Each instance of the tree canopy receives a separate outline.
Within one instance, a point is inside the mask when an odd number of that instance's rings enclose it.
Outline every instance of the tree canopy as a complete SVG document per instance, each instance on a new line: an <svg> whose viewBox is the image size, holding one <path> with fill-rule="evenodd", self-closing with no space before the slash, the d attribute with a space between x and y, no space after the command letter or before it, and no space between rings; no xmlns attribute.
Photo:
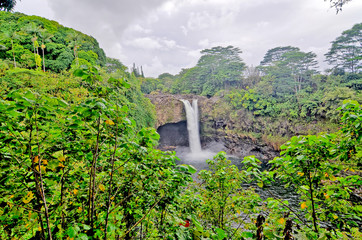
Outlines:
<svg viewBox="0 0 362 240"><path fill-rule="evenodd" d="M326 60L329 64L333 66L334 69L340 69L347 72L356 73L360 72L362 67L362 52L361 48L362 44L362 22L354 25L351 29L344 31L336 40L332 41L332 45L328 53L325 54Z"/></svg>
<svg viewBox="0 0 362 240"><path fill-rule="evenodd" d="M65 27L56 22L41 17L33 16L29 16L19 13L0 12L0 24L1 28L0 35L0 44L6 47L0 51L0 59L12 59L14 66L30 68L38 68L58 72L83 65L89 66L94 65L104 66L106 62L105 52L100 47L96 39L73 29Z"/></svg>
<svg viewBox="0 0 362 240"><path fill-rule="evenodd" d="M335 8L337 13L341 11L342 11L343 6L349 2L353 0L323 0L325 1L329 1L330 3L331 8Z"/></svg>
<svg viewBox="0 0 362 240"><path fill-rule="evenodd" d="M0 0L0 11L12 11L16 4L16 0Z"/></svg>
<svg viewBox="0 0 362 240"><path fill-rule="evenodd" d="M231 46L224 47L218 46L210 49L205 49L201 51L202 56L200 58L196 66L189 69L184 69L175 77L176 79L173 89L174 92L194 93L209 96L213 96L218 91L222 89L228 88L231 86L237 86L242 84L243 72L245 69L245 64L239 55L243 52L239 48Z"/></svg>

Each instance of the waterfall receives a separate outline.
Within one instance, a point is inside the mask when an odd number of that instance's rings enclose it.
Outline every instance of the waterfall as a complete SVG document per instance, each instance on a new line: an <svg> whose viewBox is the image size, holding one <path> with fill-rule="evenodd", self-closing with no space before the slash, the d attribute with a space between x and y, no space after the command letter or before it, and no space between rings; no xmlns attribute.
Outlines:
<svg viewBox="0 0 362 240"><path fill-rule="evenodd" d="M189 135L189 145L191 153L200 153L201 151L201 146L199 132L199 121L197 100L192 100L192 106L188 100L181 100L184 104L186 113L187 123L187 127Z"/></svg>

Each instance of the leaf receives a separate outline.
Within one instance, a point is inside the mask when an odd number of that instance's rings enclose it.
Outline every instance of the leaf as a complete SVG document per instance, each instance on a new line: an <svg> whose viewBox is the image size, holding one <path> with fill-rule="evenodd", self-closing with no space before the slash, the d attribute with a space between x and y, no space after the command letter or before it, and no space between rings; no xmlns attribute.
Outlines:
<svg viewBox="0 0 362 240"><path fill-rule="evenodd" d="M99 187L100 190L104 192L105 190L105 186L102 184L100 184Z"/></svg>
<svg viewBox="0 0 362 240"><path fill-rule="evenodd" d="M192 174L196 173L197 171L197 169L191 165L187 165L188 169L188 171Z"/></svg>
<svg viewBox="0 0 362 240"><path fill-rule="evenodd" d="M192 174L196 173L197 171L198 170L191 165L183 164L177 166L181 169L181 170L186 171Z"/></svg>
<svg viewBox="0 0 362 240"><path fill-rule="evenodd" d="M72 226L68 228L67 233L70 238L72 238L76 236L76 229L75 231L74 226L73 228Z"/></svg>
<svg viewBox="0 0 362 240"><path fill-rule="evenodd" d="M63 99L59 99L58 97L58 101L59 105L63 107L67 107L69 104L65 101Z"/></svg>
<svg viewBox="0 0 362 240"><path fill-rule="evenodd" d="M255 235L251 232L244 232L240 235L244 238L253 238L254 236Z"/></svg>
<svg viewBox="0 0 362 240"><path fill-rule="evenodd" d="M106 120L105 123L109 125L115 125L115 123L111 120Z"/></svg>
<svg viewBox="0 0 362 240"><path fill-rule="evenodd" d="M285 223L285 219L284 218L280 218L278 221L279 223L283 225Z"/></svg>
<svg viewBox="0 0 362 240"><path fill-rule="evenodd" d="M227 235L226 235L224 230L219 228L216 228L215 230L218 235L218 239L221 240L227 237Z"/></svg>
<svg viewBox="0 0 362 240"><path fill-rule="evenodd" d="M81 77L84 75L88 75L83 71L84 70L78 69L74 71L73 74L74 76Z"/></svg>
<svg viewBox="0 0 362 240"><path fill-rule="evenodd" d="M54 157L58 159L59 159L59 156L60 158L63 154L63 151L61 150L56 152L55 152L51 155Z"/></svg>
<svg viewBox="0 0 362 240"><path fill-rule="evenodd" d="M197 230L198 231L203 232L203 228L199 221L193 216L192 217L192 222L195 226Z"/></svg>
<svg viewBox="0 0 362 240"><path fill-rule="evenodd" d="M303 209L307 208L307 206L306 202L303 202L301 205L301 209Z"/></svg>
<svg viewBox="0 0 362 240"><path fill-rule="evenodd" d="M329 179L332 181L336 181L337 179L335 176L331 175L330 174Z"/></svg>
<svg viewBox="0 0 362 240"><path fill-rule="evenodd" d="M27 194L22 201L26 204L28 204L34 197L33 193L32 192L28 192Z"/></svg>
<svg viewBox="0 0 362 240"><path fill-rule="evenodd" d="M35 156L33 160L34 163L38 163L39 161L39 160L38 156Z"/></svg>
<svg viewBox="0 0 362 240"><path fill-rule="evenodd" d="M84 224L83 225L84 230L90 230L92 228L88 225Z"/></svg>
<svg viewBox="0 0 362 240"><path fill-rule="evenodd" d="M95 107L97 107L104 110L107 108L105 104L101 102L97 102L95 105Z"/></svg>

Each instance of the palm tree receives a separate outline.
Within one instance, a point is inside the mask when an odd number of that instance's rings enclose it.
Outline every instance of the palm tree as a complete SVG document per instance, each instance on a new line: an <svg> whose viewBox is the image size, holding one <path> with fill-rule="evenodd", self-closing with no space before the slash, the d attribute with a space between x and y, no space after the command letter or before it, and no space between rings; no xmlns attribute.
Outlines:
<svg viewBox="0 0 362 240"><path fill-rule="evenodd" d="M44 50L46 47L45 42L50 42L52 37L55 35L53 35L46 30L44 29L42 30L41 30L40 34L42 41L41 47L42 51L43 61L43 70L45 73L45 61Z"/></svg>
<svg viewBox="0 0 362 240"><path fill-rule="evenodd" d="M82 40L82 36L77 32L76 31L72 31L67 35L66 40L70 41L69 42L69 46L73 47L74 57L75 57L77 66L79 66L78 54L77 50L80 46L79 42Z"/></svg>
<svg viewBox="0 0 362 240"><path fill-rule="evenodd" d="M7 28L9 29L2 29L2 31L1 38L6 39L10 39L11 43L11 47L13 58L14 67L16 68L16 62L14 48L14 41L12 40L19 39L19 36L17 32L11 28Z"/></svg>
<svg viewBox="0 0 362 240"><path fill-rule="evenodd" d="M33 44L33 50L34 54L35 66L37 66L37 55L39 55L39 50L38 52L39 45L38 40L37 42L38 36L42 30L43 29L39 26L38 26L33 22L31 22L23 28L21 29L33 36L31 39L31 40Z"/></svg>
<svg viewBox="0 0 362 240"><path fill-rule="evenodd" d="M0 2L0 10L3 11L12 11L16 4L16 0L3 0L1 1Z"/></svg>

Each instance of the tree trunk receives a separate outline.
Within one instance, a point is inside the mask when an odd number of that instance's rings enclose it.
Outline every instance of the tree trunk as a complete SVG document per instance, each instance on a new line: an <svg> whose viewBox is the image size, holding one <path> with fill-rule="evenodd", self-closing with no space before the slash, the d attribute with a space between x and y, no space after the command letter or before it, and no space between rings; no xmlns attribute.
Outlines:
<svg viewBox="0 0 362 240"><path fill-rule="evenodd" d="M14 51L13 40L11 40L12 48L13 58L14 64L14 68L16 68L16 62L15 55Z"/></svg>
<svg viewBox="0 0 362 240"><path fill-rule="evenodd" d="M44 52L44 48L42 48L43 64L43 72L45 72L45 63Z"/></svg>
<svg viewBox="0 0 362 240"><path fill-rule="evenodd" d="M318 233L317 223L316 222L317 220L315 210L315 206L313 194L313 186L310 174L311 174L309 171L308 175L309 185L312 205L312 214L314 229L315 232Z"/></svg>

